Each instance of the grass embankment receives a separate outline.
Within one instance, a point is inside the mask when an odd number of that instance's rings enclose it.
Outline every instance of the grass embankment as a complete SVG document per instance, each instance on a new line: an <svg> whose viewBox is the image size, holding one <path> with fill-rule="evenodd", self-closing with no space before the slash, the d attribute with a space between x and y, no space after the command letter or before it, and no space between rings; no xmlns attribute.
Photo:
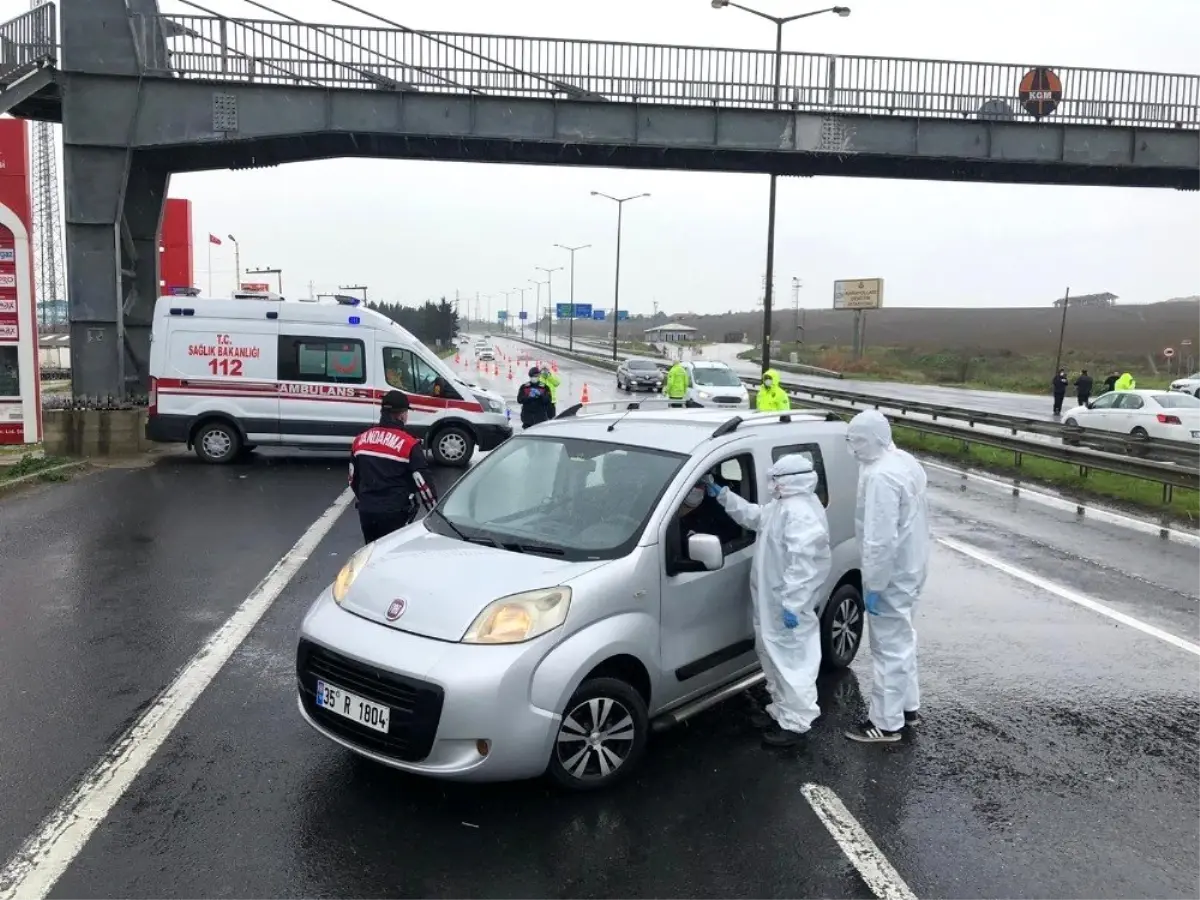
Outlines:
<svg viewBox="0 0 1200 900"><path fill-rule="evenodd" d="M905 383L942 385L1033 394L1049 393L1055 361L1053 357L1027 356L1005 351L974 353L968 350L925 353L902 348L868 347L862 358L855 360L849 347L800 345L785 343L773 359L787 361L790 353L797 352L799 363L842 372L847 379L879 380ZM1066 351L1062 361L1072 379L1084 368L1096 379L1098 393L1107 374L1114 370L1131 372L1140 388L1165 388L1180 374L1155 373L1149 370L1144 357L1119 358L1090 355L1083 351ZM739 354L743 359L759 358L757 348Z"/></svg>
<svg viewBox="0 0 1200 900"><path fill-rule="evenodd" d="M1077 466L1024 454L1021 465L1016 465L1012 451L976 444L964 445L958 440L902 427L894 427L893 432L895 443L907 449L1009 476L1019 475L1023 481L1038 483L1061 489L1064 493L1105 498L1119 504L1158 512L1165 511L1175 518L1193 525L1200 523L1200 493L1175 487L1170 503L1164 507L1162 500L1162 485L1132 477L1092 470L1084 477Z"/></svg>
<svg viewBox="0 0 1200 900"><path fill-rule="evenodd" d="M38 480L47 481L63 481L70 477L65 471L59 472L51 472L45 471L71 462L71 460L50 456L41 456L28 453L27 448L22 448L19 452L26 453L17 462L10 464L0 464L0 485L31 475L40 475Z"/></svg>

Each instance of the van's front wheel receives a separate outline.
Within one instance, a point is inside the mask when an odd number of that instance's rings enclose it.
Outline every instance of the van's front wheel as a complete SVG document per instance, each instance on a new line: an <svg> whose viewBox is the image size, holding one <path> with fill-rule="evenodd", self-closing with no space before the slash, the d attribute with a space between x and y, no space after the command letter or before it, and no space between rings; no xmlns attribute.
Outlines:
<svg viewBox="0 0 1200 900"><path fill-rule="evenodd" d="M466 429L456 425L450 425L436 431L432 439L431 450L435 463L442 466L465 468L469 463L475 448L474 438Z"/></svg>
<svg viewBox="0 0 1200 900"><path fill-rule="evenodd" d="M608 677L588 679L578 688L567 704L557 732L548 770L550 777L562 787L576 791L586 791L608 787L629 776L644 754L649 728L649 720L645 702L636 690L621 680Z"/></svg>
<svg viewBox="0 0 1200 900"><path fill-rule="evenodd" d="M193 449L201 461L211 464L225 464L237 459L242 452L243 442L239 431L229 422L218 420L203 425L195 434L193 440Z"/></svg>

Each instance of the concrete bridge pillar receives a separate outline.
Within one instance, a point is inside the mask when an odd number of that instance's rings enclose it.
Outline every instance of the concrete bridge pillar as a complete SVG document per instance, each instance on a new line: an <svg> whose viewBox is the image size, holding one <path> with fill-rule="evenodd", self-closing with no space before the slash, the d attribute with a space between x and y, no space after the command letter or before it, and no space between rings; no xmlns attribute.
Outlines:
<svg viewBox="0 0 1200 900"><path fill-rule="evenodd" d="M124 400L148 391L149 333L159 287L157 238L169 182L169 172L148 168L130 145L142 103L139 58L125 0L61 0L63 123L66 247L73 390L77 399ZM154 12L154 0L132 0L136 12ZM112 76L111 80L72 78L72 74Z"/></svg>

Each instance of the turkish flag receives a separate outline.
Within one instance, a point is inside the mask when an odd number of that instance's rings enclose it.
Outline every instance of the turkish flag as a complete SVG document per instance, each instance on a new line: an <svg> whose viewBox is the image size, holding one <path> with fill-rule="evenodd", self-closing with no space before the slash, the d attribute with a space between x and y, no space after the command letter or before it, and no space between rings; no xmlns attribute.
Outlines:
<svg viewBox="0 0 1200 900"><path fill-rule="evenodd" d="M222 244L222 241L216 236L210 233L209 236L209 240L211 244L220 245Z"/></svg>

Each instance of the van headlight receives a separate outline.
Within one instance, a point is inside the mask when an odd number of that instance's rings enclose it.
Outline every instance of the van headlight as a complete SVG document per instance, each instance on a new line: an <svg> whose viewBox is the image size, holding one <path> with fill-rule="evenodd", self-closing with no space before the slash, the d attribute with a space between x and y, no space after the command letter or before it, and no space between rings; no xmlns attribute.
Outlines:
<svg viewBox="0 0 1200 900"><path fill-rule="evenodd" d="M558 627L565 621L571 600L571 588L562 586L519 593L498 599L490 603L476 618L462 638L462 643L489 644L507 644L524 642Z"/></svg>
<svg viewBox="0 0 1200 900"><path fill-rule="evenodd" d="M712 398L712 394L707 391L698 391L697 394L698 398L703 400L707 400Z"/></svg>
<svg viewBox="0 0 1200 900"><path fill-rule="evenodd" d="M372 553L373 545L369 544L355 552L339 572L333 584L332 595L336 603L340 605L344 600L349 590L359 574L366 565Z"/></svg>

